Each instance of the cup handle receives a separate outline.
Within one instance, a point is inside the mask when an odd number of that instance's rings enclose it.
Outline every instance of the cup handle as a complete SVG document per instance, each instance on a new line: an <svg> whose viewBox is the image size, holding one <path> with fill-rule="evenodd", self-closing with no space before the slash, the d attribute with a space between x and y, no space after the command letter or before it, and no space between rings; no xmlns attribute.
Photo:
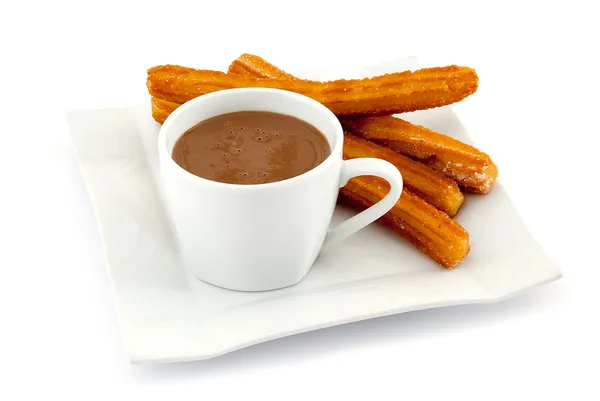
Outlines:
<svg viewBox="0 0 600 401"><path fill-rule="evenodd" d="M388 181L391 187L387 195L381 200L372 206L335 227L329 229L324 242L324 246L328 246L344 239L368 225L388 212L396 203L401 196L403 185L402 175L396 167L387 161L375 158L357 158L344 161L342 167L340 175L339 188L345 186L350 179L357 176L368 175L378 176Z"/></svg>

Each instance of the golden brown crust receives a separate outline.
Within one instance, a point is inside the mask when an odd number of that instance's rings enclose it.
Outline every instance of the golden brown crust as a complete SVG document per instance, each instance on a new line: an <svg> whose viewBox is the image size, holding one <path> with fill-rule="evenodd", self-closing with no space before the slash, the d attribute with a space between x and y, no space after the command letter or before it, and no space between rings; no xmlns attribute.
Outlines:
<svg viewBox="0 0 600 401"><path fill-rule="evenodd" d="M413 72L409 71L384 75L372 78L324 82L268 78L258 78L234 74L227 74L219 71L195 70L179 66L166 65L154 67L148 70L147 87L152 96L173 102L182 103L201 95L220 90L232 88L257 87L277 88L304 94L322 103L338 115L381 115L418 110L441 106L457 102L476 91L478 83L477 75L472 68L453 66L423 69Z"/></svg>
<svg viewBox="0 0 600 401"><path fill-rule="evenodd" d="M176 108L180 106L180 104L163 100L155 97L151 97L152 112L152 116L158 124L163 124L166 119Z"/></svg>
<svg viewBox="0 0 600 401"><path fill-rule="evenodd" d="M497 167L488 155L471 146L445 135L435 132L424 127L415 125L396 117L387 116L374 118L355 118L341 119L344 128L356 135L379 144L402 154L416 159L451 178L468 191L478 193L486 193L490 191L497 177L498 171Z"/></svg>
<svg viewBox="0 0 600 401"><path fill-rule="evenodd" d="M296 79L293 75L289 74L258 56L250 54L243 54L231 63L228 69L228 74L236 74L256 77L259 78L273 78L292 79Z"/></svg>
<svg viewBox="0 0 600 401"><path fill-rule="evenodd" d="M452 180L422 164L376 144L347 133L346 132L344 140L343 155L344 159L367 157L383 159L393 164L401 171L405 188L419 196L437 208L445 212L450 216L454 216L464 201L464 197L456 183Z"/></svg>
<svg viewBox="0 0 600 401"><path fill-rule="evenodd" d="M444 267L449 269L454 267L463 260L470 250L470 243L469 236L466 230L444 213L438 210L417 196L405 190L395 206L378 221L413 244L419 250ZM352 179L340 191L339 201L359 210L364 210L380 200L389 190L389 184L384 180L377 177L361 177Z"/></svg>

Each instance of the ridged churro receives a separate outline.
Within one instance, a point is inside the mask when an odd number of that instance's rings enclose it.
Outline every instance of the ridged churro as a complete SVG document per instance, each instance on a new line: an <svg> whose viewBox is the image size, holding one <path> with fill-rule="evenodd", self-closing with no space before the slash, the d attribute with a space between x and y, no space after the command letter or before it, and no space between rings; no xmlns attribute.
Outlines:
<svg viewBox="0 0 600 401"><path fill-rule="evenodd" d="M486 193L491 190L498 174L498 169L489 156L472 146L463 143L453 138L413 124L401 119L390 116L373 118L356 118L340 119L344 128L356 135L418 160L454 180L466 190L470 192L481 193Z"/></svg>
<svg viewBox="0 0 600 401"><path fill-rule="evenodd" d="M409 71L384 75L372 78L349 80L340 80L327 82L253 77L206 70L195 70L179 66L165 65L154 67L148 70L147 87L152 96L173 102L182 103L201 95L220 90L232 88L261 87L283 89L302 94L317 100L338 115L360 115L364 116L381 115L425 109L446 105L462 100L477 90L478 78L473 68L454 66L422 69L414 72Z"/></svg>
<svg viewBox="0 0 600 401"><path fill-rule="evenodd" d="M152 115L155 121L159 123L159 124L163 124L166 119L176 108L180 106L180 104L163 100L155 97L151 97Z"/></svg>
<svg viewBox="0 0 600 401"><path fill-rule="evenodd" d="M454 216L464 201L464 196L454 181L422 164L376 144L347 133L344 138L343 159L366 157L379 158L389 162L399 169L403 177L405 188L422 198L440 210L444 211L450 216Z"/></svg>
<svg viewBox="0 0 600 401"><path fill-rule="evenodd" d="M405 190L394 207L378 221L413 244L418 249L445 268L453 268L466 256L470 249L470 242L468 232L458 223L417 196ZM339 201L359 210L363 210L373 205L385 196L389 189L389 184L384 180L378 177L360 177L351 179L340 191Z"/></svg>
<svg viewBox="0 0 600 401"><path fill-rule="evenodd" d="M258 56L245 53L247 54L243 54L231 63L228 69L228 73L241 75L252 76L259 78L274 78L294 80L298 78L282 70Z"/></svg>

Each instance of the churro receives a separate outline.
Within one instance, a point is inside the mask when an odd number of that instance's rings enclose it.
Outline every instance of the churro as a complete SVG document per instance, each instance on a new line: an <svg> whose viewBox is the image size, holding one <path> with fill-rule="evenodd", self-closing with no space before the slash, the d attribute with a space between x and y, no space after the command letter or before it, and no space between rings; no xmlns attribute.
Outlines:
<svg viewBox="0 0 600 401"><path fill-rule="evenodd" d="M405 190L396 204L390 211L380 218L379 222L410 242L419 250L444 267L450 269L460 263L470 250L470 242L468 232L458 223L417 196ZM378 177L360 177L351 179L340 191L339 201L359 210L363 210L371 206L383 198L389 190L389 184L384 180Z"/></svg>
<svg viewBox="0 0 600 401"><path fill-rule="evenodd" d="M277 88L299 93L315 99L340 116L353 115L372 116L426 109L446 105L462 100L477 90L478 78L473 68L454 66L422 69L414 72L409 71L384 75L372 78L323 82L303 80L292 80L284 78L257 78L248 76L205 70L195 70L184 67L171 65L164 65L148 69L147 86L152 96L172 102L183 103L198 96L223 89L253 87Z"/></svg>
<svg viewBox="0 0 600 401"><path fill-rule="evenodd" d="M498 171L497 167L488 155L471 146L450 137L392 116L385 117L341 119L343 127L356 135L418 160L454 180L466 190L470 192L481 193L486 193L491 190L497 177Z"/></svg>
<svg viewBox="0 0 600 401"><path fill-rule="evenodd" d="M364 157L369 157L383 159L393 164L402 174L405 188L422 198L440 210L444 211L450 216L454 216L464 201L464 196L454 181L422 164L376 144L346 133L344 139L343 158L348 159Z"/></svg>
<svg viewBox="0 0 600 401"><path fill-rule="evenodd" d="M231 63L228 69L228 73L241 75L252 76L259 78L275 78L295 80L296 77L282 70L258 56L245 53L247 54L243 54Z"/></svg>

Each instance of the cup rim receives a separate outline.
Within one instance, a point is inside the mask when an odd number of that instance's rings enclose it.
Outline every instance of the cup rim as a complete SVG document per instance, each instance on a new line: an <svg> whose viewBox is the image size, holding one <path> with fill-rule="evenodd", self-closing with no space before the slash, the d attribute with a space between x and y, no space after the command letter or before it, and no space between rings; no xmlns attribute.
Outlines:
<svg viewBox="0 0 600 401"><path fill-rule="evenodd" d="M163 159L165 166L188 181L209 185L213 185L223 188L238 190L256 190L293 185L299 181L307 179L317 174L322 170L328 168L341 154L341 148L343 144L343 129L339 120L327 107L313 99L304 95L285 90L269 88L235 88L233 89L226 89L199 96L181 105L167 117L160 129L158 139L158 147L159 157ZM167 135L177 118L188 109L194 107L197 103L210 102L220 97L229 96L234 96L238 93L246 93L248 92L262 93L266 95L277 93L288 97L294 101L302 102L314 108L315 112L325 114L327 119L332 123L335 129L335 143L328 157L316 167L302 174L276 182L251 184L234 184L215 181L198 176L186 170L176 163L167 149ZM250 108L238 111L252 111Z"/></svg>

